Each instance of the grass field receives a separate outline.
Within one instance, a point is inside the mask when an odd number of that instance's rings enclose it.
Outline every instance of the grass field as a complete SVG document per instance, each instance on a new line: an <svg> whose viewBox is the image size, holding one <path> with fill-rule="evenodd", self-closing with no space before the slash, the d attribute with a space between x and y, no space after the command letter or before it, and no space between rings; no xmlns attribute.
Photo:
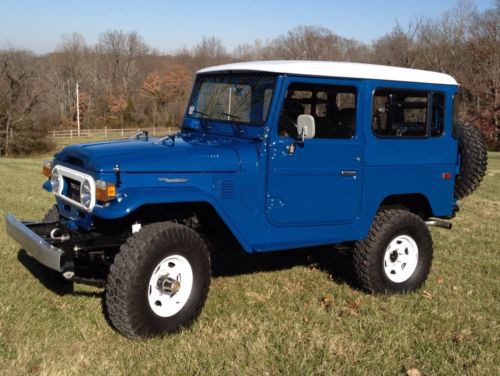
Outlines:
<svg viewBox="0 0 500 376"><path fill-rule="evenodd" d="M8 211L23 219L40 218L53 201L52 196L41 189L40 159L0 159L0 375L43 374L183 374L290 375L321 374L399 375L414 367L424 375L500 375L499 336L500 306L500 266L498 252L500 245L500 153L490 153L488 174L477 193L463 201L452 231L432 228L435 250L433 268L428 280L422 289L414 293L389 297L368 295L359 290L353 281L350 254L326 249L248 257L236 251L232 257L216 260L215 272L205 309L193 327L174 336L144 341L129 340L116 333L107 323L102 312L102 290L77 284L73 294L64 294L43 277L43 273L5 233L4 216Z"/></svg>

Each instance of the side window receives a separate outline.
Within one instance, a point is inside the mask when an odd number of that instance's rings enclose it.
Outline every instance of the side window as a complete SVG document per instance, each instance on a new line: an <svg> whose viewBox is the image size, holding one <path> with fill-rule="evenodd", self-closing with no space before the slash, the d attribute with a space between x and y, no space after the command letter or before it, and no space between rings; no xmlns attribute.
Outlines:
<svg viewBox="0 0 500 376"><path fill-rule="evenodd" d="M296 126L297 117L302 114L308 114L314 116L316 128L315 138L352 138L355 131L356 101L356 88L340 86L297 83L289 85L283 107L281 112L278 132L281 137L298 137Z"/></svg>
<svg viewBox="0 0 500 376"><path fill-rule="evenodd" d="M431 124L430 131L432 137L439 137L443 134L444 130L444 113L445 99L443 93L433 93L432 98Z"/></svg>
<svg viewBox="0 0 500 376"><path fill-rule="evenodd" d="M372 128L374 133L380 136L387 137L422 137L427 135L428 92L393 89L380 89L375 91L373 98L372 121Z"/></svg>

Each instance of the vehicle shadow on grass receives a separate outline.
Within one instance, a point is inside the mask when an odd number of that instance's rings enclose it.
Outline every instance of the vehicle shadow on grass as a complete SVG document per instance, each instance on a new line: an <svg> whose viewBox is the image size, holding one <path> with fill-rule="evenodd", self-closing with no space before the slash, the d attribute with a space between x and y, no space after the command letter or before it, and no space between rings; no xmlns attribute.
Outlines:
<svg viewBox="0 0 500 376"><path fill-rule="evenodd" d="M339 284L346 284L355 289L359 288L355 277L352 254L349 250L339 250L332 247L315 247L272 252L248 254L237 244L230 242L220 242L212 251L212 274L214 278L229 276L235 276L263 272L270 272L284 270L299 266L318 269L330 275L333 281ZM18 255L18 261L47 289L60 296L70 294L99 298L103 298L103 291L75 291L73 282L65 280L59 273L47 268L28 255L25 250L19 250Z"/></svg>
<svg viewBox="0 0 500 376"><path fill-rule="evenodd" d="M234 276L259 272L269 272L290 269L297 266L301 266L318 269L330 275L335 282L339 284L347 284L353 288L359 288L355 275L351 250L342 250L331 247L314 247L272 252L248 254L236 244L223 244L215 246L216 250L212 254L212 261L213 277Z"/></svg>
<svg viewBox="0 0 500 376"><path fill-rule="evenodd" d="M83 296L102 298L103 294L101 291L75 291L73 282L65 280L61 275L61 274L42 265L37 261L28 255L26 251L20 250L18 253L18 261L47 289L60 296L71 294Z"/></svg>

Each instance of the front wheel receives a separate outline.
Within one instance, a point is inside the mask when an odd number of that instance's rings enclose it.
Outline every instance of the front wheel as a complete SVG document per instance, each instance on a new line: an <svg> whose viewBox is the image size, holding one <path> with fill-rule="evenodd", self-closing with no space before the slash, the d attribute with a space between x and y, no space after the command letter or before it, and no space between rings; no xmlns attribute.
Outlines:
<svg viewBox="0 0 500 376"><path fill-rule="evenodd" d="M207 297L211 275L210 255L206 244L202 237L193 230L185 226L169 222L146 225L140 231L129 238L116 256L108 277L105 298L108 316L111 322L118 331L127 337L150 337L175 332L190 325L199 315Z"/></svg>
<svg viewBox="0 0 500 376"><path fill-rule="evenodd" d="M377 214L367 237L361 241L357 242L354 249L354 263L359 282L365 290L375 293L395 293L415 290L423 284L427 277L431 267L433 250L431 235L426 225L421 218L414 214L404 210L386 210Z"/></svg>

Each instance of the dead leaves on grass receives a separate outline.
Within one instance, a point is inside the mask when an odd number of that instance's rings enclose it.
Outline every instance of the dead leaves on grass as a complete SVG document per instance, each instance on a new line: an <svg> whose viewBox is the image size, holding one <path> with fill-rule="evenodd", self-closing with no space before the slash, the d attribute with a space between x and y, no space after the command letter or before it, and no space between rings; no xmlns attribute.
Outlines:
<svg viewBox="0 0 500 376"><path fill-rule="evenodd" d="M360 313L361 301L359 300L351 300L353 301L349 301L347 305L348 311L352 316L357 317L361 314Z"/></svg>
<svg viewBox="0 0 500 376"><path fill-rule="evenodd" d="M415 368L411 368L406 371L407 376L421 376L421 374L419 370Z"/></svg>
<svg viewBox="0 0 500 376"><path fill-rule="evenodd" d="M429 292L424 290L422 294L422 297L426 299L431 300L433 299L433 297L432 293Z"/></svg>
<svg viewBox="0 0 500 376"><path fill-rule="evenodd" d="M326 311L331 311L333 308L333 304L334 300L332 295L331 294L327 294L321 298L320 301L321 304Z"/></svg>
<svg viewBox="0 0 500 376"><path fill-rule="evenodd" d="M472 337L472 333L470 330L466 329L464 330L462 330L454 335L453 334L452 341L456 344L460 344L471 339Z"/></svg>
<svg viewBox="0 0 500 376"><path fill-rule="evenodd" d="M361 300L357 299L358 300L352 300L344 301L345 306L340 307L339 317L347 313L352 316L357 317L360 315ZM334 299L331 294L327 294L319 299L321 306L328 312L332 311L334 307Z"/></svg>
<svg viewBox="0 0 500 376"><path fill-rule="evenodd" d="M254 301L263 302L269 299L268 298L268 297L262 294L256 292L250 291L248 292L246 292L245 295L246 297L251 299Z"/></svg>

